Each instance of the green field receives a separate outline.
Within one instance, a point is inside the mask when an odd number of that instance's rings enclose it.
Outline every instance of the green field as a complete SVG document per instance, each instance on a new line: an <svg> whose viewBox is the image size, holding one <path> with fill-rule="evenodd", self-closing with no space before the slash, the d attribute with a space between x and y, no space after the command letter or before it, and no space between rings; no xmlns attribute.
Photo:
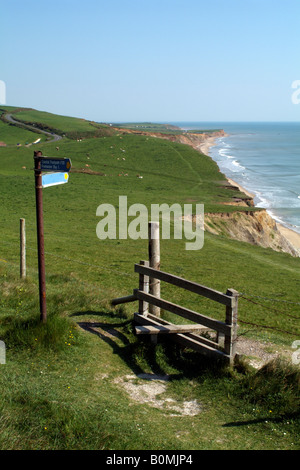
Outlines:
<svg viewBox="0 0 300 470"><path fill-rule="evenodd" d="M3 111L12 112L14 118L22 123L33 124L47 131L53 131L60 135L65 135L72 139L76 139L86 137L101 136L106 134L110 135L112 132L109 125L101 124L79 118L58 115L46 112L39 111L32 109L26 109L2 106L1 108Z"/></svg>
<svg viewBox="0 0 300 470"><path fill-rule="evenodd" d="M33 142L38 139L41 139L41 141L45 141L46 139L44 135L37 133L32 132L25 129L22 129L10 124L8 129L8 124L0 120L0 142L4 142L8 146L12 145L14 146L17 144L24 145L29 144ZM7 110L8 112L11 107L5 107L3 110L1 107L0 112L0 117L4 113L4 109ZM11 110L15 110L13 108Z"/></svg>
<svg viewBox="0 0 300 470"><path fill-rule="evenodd" d="M128 129L145 132L152 132L168 134L181 134L182 130L178 127L173 125L156 123L145 122L143 123L137 123L131 122L133 123L113 123L113 126L123 129Z"/></svg>
<svg viewBox="0 0 300 470"><path fill-rule="evenodd" d="M239 298L239 336L266 343L269 351L287 351L288 363L272 363L258 372L242 362L233 371L209 362L199 355L164 342L155 346L136 337L133 332L132 316L137 307L135 303L112 309L110 300L131 293L138 283L133 264L148 257L148 240L99 240L96 235L97 207L103 203L113 204L118 210L119 196L127 195L129 205L140 202L149 209L153 203L203 203L207 212L233 211L238 208L225 204L234 196L245 196L225 187L226 179L211 159L184 145L142 135L123 134L118 131L92 138L74 139L76 132L88 132L91 126L88 121L53 115L33 110L16 112L16 117L32 122L42 123L67 135L58 143L43 143L38 146L45 156L68 157L73 161L68 184L43 189L48 321L44 326L39 321L33 150L38 148L17 147L22 130L1 122L2 140L10 141L10 147L0 148L1 222L0 271L0 339L6 343L6 364L0 366L1 399L0 410L0 449L189 449L299 449L299 374L290 363L292 342L300 338L299 308L300 260L286 254L206 233L203 250L185 251L185 240L161 240L161 269L221 291L234 288L250 300ZM125 389L131 376L143 373L168 374L169 380L161 396L182 405L185 399L201 403L201 412L195 416L172 416L171 412L135 400ZM224 310L210 301L162 284L162 297L224 321ZM26 218L27 280L19 280L19 220Z"/></svg>
<svg viewBox="0 0 300 470"><path fill-rule="evenodd" d="M127 129L132 130L151 133L152 132L156 133L169 134L179 135L185 133L185 132L190 133L194 133L198 134L215 132L221 129L201 130L189 130L185 131L177 126L168 124L152 123L148 122L140 123L135 123L113 123L113 126L123 129Z"/></svg>

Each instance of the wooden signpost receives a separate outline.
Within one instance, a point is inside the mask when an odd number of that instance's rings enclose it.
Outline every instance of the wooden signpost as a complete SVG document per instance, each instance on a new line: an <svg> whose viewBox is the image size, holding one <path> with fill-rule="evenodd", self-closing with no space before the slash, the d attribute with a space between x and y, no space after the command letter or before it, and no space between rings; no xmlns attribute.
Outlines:
<svg viewBox="0 0 300 470"><path fill-rule="evenodd" d="M40 315L41 321L45 323L47 320L46 295L45 266L44 235L43 208L43 198L42 189L47 187L69 182L68 181L68 173L71 167L71 161L67 158L53 158L43 157L42 152L40 151L34 151L35 192L36 196L36 209L37 231L38 259L39 285ZM49 173L43 174L44 170Z"/></svg>

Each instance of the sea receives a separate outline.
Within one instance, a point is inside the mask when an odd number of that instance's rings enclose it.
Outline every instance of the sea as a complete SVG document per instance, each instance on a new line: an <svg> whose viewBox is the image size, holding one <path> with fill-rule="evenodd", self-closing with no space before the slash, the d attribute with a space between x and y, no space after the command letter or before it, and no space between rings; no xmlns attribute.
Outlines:
<svg viewBox="0 0 300 470"><path fill-rule="evenodd" d="M254 202L257 207L265 208L272 217L286 227L300 233L300 122L182 122L173 124L185 130L212 130L223 129L228 136L216 139L215 146L210 147L209 154L216 162L223 173L250 192L255 195Z"/></svg>

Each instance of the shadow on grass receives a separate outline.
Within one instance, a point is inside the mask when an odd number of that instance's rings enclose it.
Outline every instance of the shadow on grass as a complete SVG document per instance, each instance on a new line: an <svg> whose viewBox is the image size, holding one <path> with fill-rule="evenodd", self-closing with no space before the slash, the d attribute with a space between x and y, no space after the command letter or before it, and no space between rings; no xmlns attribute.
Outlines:
<svg viewBox="0 0 300 470"><path fill-rule="evenodd" d="M231 422L223 424L223 427L238 427L243 426L254 425L264 423L281 423L287 420L292 420L299 419L300 413L290 413L292 414L287 414L283 416L275 417L266 416L261 418L252 420L240 421Z"/></svg>
<svg viewBox="0 0 300 470"><path fill-rule="evenodd" d="M169 380L179 380L183 378L196 378L201 381L208 374L216 377L224 375L224 362L210 359L194 351L188 350L173 342L165 338L159 339L158 345L152 344L149 337L141 338L137 338L134 331L134 324L133 320L129 320L122 312L106 311L97 311L74 312L71 317L80 317L84 316L95 317L95 316L102 317L104 321L98 322L92 319L85 321L78 318L77 323L83 330L95 335L111 347L114 354L118 354L121 359L125 362L135 375L143 375L151 370L154 376L165 377L167 375Z"/></svg>
<svg viewBox="0 0 300 470"><path fill-rule="evenodd" d="M159 364L157 360L154 347L148 347L144 343L137 339L134 333L133 321L121 318L124 314L120 313L103 311L86 311L84 312L76 312L71 315L73 317L79 317L86 316L93 317L98 316L109 320L100 322L92 320L86 321L78 320L77 323L79 327L88 332L95 335L111 347L114 354L118 354L119 356L133 372L136 375L146 375L150 366L154 373L164 377L166 374ZM145 365L139 365L140 354L145 360Z"/></svg>

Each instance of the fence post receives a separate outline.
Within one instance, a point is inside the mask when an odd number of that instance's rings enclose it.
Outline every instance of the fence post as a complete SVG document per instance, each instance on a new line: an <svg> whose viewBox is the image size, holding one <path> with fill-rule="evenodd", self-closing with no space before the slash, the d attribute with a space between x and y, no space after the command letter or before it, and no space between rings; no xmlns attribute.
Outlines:
<svg viewBox="0 0 300 470"><path fill-rule="evenodd" d="M149 263L150 267L155 269L160 270L160 249L159 226L159 222L149 222L148 226L149 244L148 249L149 247ZM149 283L149 292L154 296L160 298L160 280L150 278ZM160 317L160 308L156 306L150 304L149 309L150 313L159 317Z"/></svg>
<svg viewBox="0 0 300 470"><path fill-rule="evenodd" d="M20 276L23 280L26 276L26 239L25 224L25 220L24 218L20 218Z"/></svg>
<svg viewBox="0 0 300 470"><path fill-rule="evenodd" d="M146 293L149 293L149 278L148 276L143 274L139 274L139 290L140 290ZM149 304L143 300L139 300L139 314L146 316L148 315L148 308ZM149 262L147 261L140 261L140 265L144 266L149 267Z"/></svg>
<svg viewBox="0 0 300 470"><path fill-rule="evenodd" d="M238 309L238 292L233 289L228 289L225 295L232 296L232 307L226 306L226 323L232 327L230 335L225 335L225 340L224 345L225 353L230 356L230 365L233 365L234 359L236 352L237 325Z"/></svg>

